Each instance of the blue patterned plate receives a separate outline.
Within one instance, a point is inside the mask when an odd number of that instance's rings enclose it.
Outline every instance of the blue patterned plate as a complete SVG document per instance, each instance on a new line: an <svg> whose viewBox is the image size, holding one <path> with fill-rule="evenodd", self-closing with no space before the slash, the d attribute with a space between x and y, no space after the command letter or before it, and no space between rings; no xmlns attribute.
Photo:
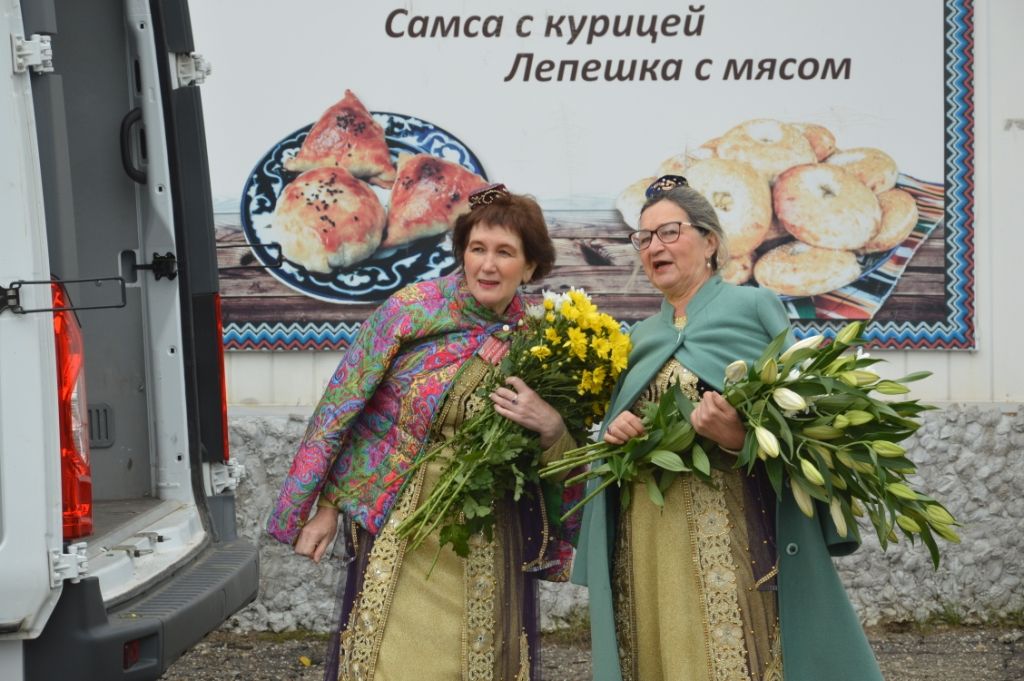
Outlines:
<svg viewBox="0 0 1024 681"><path fill-rule="evenodd" d="M290 288L310 297L333 303L356 303L379 302L406 285L444 275L454 270L456 265L448 233L422 239L405 246L377 251L368 259L346 268L336 268L328 273L313 272L283 257L281 267L276 267L278 249L263 243L261 236L268 233L276 202L286 185L300 174L283 169L283 161L297 152L313 125L309 124L281 140L259 160L244 186L240 210L243 233L255 256L271 275ZM406 115L386 112L371 112L372 117L384 128L386 141L394 162L400 152L431 154L461 165L487 179L480 162L474 153L452 134L427 121ZM374 187L383 204L387 207L390 191Z"/></svg>

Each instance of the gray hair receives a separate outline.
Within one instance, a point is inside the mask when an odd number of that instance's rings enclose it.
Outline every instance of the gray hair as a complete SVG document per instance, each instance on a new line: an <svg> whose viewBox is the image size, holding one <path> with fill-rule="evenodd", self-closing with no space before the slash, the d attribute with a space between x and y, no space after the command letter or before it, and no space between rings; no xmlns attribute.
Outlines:
<svg viewBox="0 0 1024 681"><path fill-rule="evenodd" d="M692 225L705 233L713 233L717 239L717 248L711 259L711 266L713 271L717 271L728 262L729 254L727 239L714 208L710 203L701 193L689 186L677 186L671 189L659 193L646 200L640 211L641 215L650 207L664 200L670 201L686 212Z"/></svg>

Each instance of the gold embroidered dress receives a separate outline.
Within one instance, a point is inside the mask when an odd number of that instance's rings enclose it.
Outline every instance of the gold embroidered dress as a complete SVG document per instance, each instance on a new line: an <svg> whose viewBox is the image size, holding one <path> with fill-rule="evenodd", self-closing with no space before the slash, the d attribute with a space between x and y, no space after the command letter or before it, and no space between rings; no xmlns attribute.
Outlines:
<svg viewBox="0 0 1024 681"><path fill-rule="evenodd" d="M782 681L782 666L775 592L757 589L775 575L774 565L760 564L750 551L742 470L712 470L717 489L683 472L666 491L663 511L649 501L644 484L634 482L629 509L620 515L612 578L615 616L623 681ZM678 383L690 399L698 400L698 377L671 358L637 401L637 412L645 403L657 401L670 386Z"/></svg>
<svg viewBox="0 0 1024 681"><path fill-rule="evenodd" d="M445 468L442 456L422 469L402 493L366 557L361 589L341 635L340 681L529 681L531 664L521 604L534 586L525 579L522 536L518 515L511 500L495 509L497 523L493 542L478 534L470 539L470 555L463 560L449 546L438 552L439 539L436 533L414 551L406 551L406 541L396 537L396 526L425 499ZM486 406L485 399L474 394L488 367L484 360L474 356L451 387L433 426L432 444L450 437L462 422ZM549 461L573 446L567 434L544 453L542 459Z"/></svg>

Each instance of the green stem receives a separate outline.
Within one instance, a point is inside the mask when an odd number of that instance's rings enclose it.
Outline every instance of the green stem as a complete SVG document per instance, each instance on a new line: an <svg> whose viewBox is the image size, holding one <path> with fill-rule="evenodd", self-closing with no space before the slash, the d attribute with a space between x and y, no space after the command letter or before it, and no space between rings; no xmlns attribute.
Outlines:
<svg viewBox="0 0 1024 681"><path fill-rule="evenodd" d="M561 516L561 520L564 521L570 516L594 498L599 493L603 491L612 484L616 482L616 477L609 477L582 500Z"/></svg>

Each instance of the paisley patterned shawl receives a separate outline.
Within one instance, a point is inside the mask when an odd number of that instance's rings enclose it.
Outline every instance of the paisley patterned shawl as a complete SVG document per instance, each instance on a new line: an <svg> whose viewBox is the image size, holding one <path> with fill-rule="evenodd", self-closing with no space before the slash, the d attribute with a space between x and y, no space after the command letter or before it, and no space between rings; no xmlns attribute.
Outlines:
<svg viewBox="0 0 1024 681"><path fill-rule="evenodd" d="M319 493L370 532L376 535L395 500L406 472L426 442L435 413L462 364L473 355L487 338L505 324L514 324L523 314L523 301L516 295L502 318L477 302L468 289L461 272L413 285L398 291L374 311L364 323L339 364L315 410L267 524L268 534L285 543L293 544Z"/></svg>

